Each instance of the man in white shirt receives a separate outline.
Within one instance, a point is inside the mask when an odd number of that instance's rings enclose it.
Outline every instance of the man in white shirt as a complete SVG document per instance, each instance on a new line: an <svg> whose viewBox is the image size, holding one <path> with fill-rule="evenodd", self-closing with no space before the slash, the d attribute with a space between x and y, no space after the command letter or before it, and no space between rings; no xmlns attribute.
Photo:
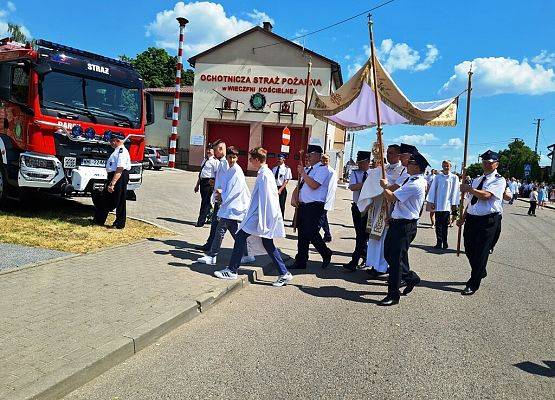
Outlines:
<svg viewBox="0 0 555 400"><path fill-rule="evenodd" d="M427 199L431 211L435 212L435 222L436 244L434 247L437 249L448 249L447 239L450 216L454 206L455 207L460 203L458 177L454 174L450 172L451 168L451 162L445 159L442 163L442 171L436 175L431 182L428 190Z"/></svg>
<svg viewBox="0 0 555 400"><path fill-rule="evenodd" d="M320 228L322 228L324 232L323 240L327 243L332 241L331 231L330 230L328 218L328 211L333 210L334 206L337 186L337 176L335 170L329 165L330 157L326 154L322 154L322 164L325 165L332 174L332 176L328 184L328 189L324 209L320 222Z"/></svg>
<svg viewBox="0 0 555 400"><path fill-rule="evenodd" d="M354 272L359 264L360 259L366 260L366 256L365 252L369 236L369 232L366 232L367 213L361 213L357 205L362 188L367 178L370 165L371 151L357 151L357 161L358 169L352 170L349 180L349 188L352 192L352 198L351 211L353 223L355 231L355 248L351 256L350 262L344 265L344 268Z"/></svg>
<svg viewBox="0 0 555 400"><path fill-rule="evenodd" d="M287 191L286 187L288 183L292 178L291 170L285 163L286 154L280 153L277 160L277 165L272 169L275 179L278 190L279 199L280 207L282 213L282 217L284 217L285 206L287 197Z"/></svg>
<svg viewBox="0 0 555 400"><path fill-rule="evenodd" d="M322 165L321 160L323 149L318 145L309 145L307 152L307 160L309 165L306 169L299 165L298 171L300 182L293 195L293 204L298 207L298 237L297 254L295 258L295 262L291 268L301 269L305 269L309 257L308 253L310 243L312 243L322 258L322 268L327 268L331 260L332 252L327 246L319 232L319 224L323 213L328 191L329 181L332 177L332 174L326 166Z"/></svg>
<svg viewBox="0 0 555 400"><path fill-rule="evenodd" d="M131 168L130 154L124 145L125 136L117 132L111 132L110 146L115 149L108 159L106 165L106 170L108 174L106 187L100 196L94 196L93 201L95 205L95 211L94 222L99 225L104 225L110 211L116 209L116 218L112 227L118 229L124 229L126 222L126 200L127 186L129 179L129 172Z"/></svg>
<svg viewBox="0 0 555 400"><path fill-rule="evenodd" d="M518 197L519 185L514 177L508 182L509 190L511 191L512 197L509 201L509 203L511 206Z"/></svg>
<svg viewBox="0 0 555 400"><path fill-rule="evenodd" d="M461 192L466 193L470 201L465 213L457 222L458 227L464 225L464 240L465 252L471 267L471 276L462 292L463 295L473 295L479 288L482 280L487 274L486 266L492 245L499 232L499 226L501 218L503 196L506 186L506 179L496 172L499 164L499 154L489 150L481 155L484 174L474 179L471 184L462 183L460 187Z"/></svg>
<svg viewBox="0 0 555 400"><path fill-rule="evenodd" d="M382 179L380 183L384 189L384 195L389 202L394 204L384 245L385 258L389 266L388 295L377 304L381 306L391 306L399 303L400 295L401 270L405 267L409 270L405 275L406 287L403 292L403 296L409 294L420 281L419 277L415 272L410 270L408 255L409 248L417 233L417 223L425 197L426 183L423 173L428 165L427 160L417 150L410 155L407 166L409 177L401 186L394 191L390 191L387 179Z"/></svg>
<svg viewBox="0 0 555 400"><path fill-rule="evenodd" d="M212 145L214 156L217 161L218 165L216 172L214 187L214 191L222 188L223 184L222 179L228 168L228 164L226 158L226 143L218 139ZM210 250L216 231L218 223L218 219L217 216L221 202L221 200L215 197L213 192L212 197L214 204L212 219L209 236L206 243L201 246L196 246L195 248L206 252Z"/></svg>
<svg viewBox="0 0 555 400"><path fill-rule="evenodd" d="M214 156L214 151L210 146L206 150L205 158L202 164L194 190L196 194L200 189L201 199L201 204L198 218L196 226L201 228L205 223L211 208L211 197L213 192L216 173L219 166L219 161Z"/></svg>

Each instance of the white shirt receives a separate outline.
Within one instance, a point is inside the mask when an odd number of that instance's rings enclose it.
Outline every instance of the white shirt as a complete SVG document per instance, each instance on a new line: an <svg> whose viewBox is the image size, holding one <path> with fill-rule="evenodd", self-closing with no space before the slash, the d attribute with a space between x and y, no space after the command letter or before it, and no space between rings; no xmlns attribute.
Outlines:
<svg viewBox="0 0 555 400"><path fill-rule="evenodd" d="M409 177L408 181L392 193L398 200L394 203L394 207L391 216L394 219L404 219L413 220L419 218L421 209L424 202L427 183L423 175L421 174L416 174Z"/></svg>
<svg viewBox="0 0 555 400"><path fill-rule="evenodd" d="M273 168L272 169L272 173L275 177L276 171L279 167L278 177L275 179L277 187L281 187L286 180L292 180L292 175L291 170L285 163L281 165L277 165Z"/></svg>
<svg viewBox="0 0 555 400"><path fill-rule="evenodd" d="M330 171L332 175L328 183L328 188L327 195L324 207L325 210L329 211L334 209L334 205L336 196L337 182L337 175L335 170L329 166L327 166L328 170Z"/></svg>
<svg viewBox="0 0 555 400"><path fill-rule="evenodd" d="M491 193L493 195L487 200L482 200L478 198L477 202L474 205L470 202L473 196L469 193L466 195L469 202L467 210L468 214L476 216L481 216L496 213L502 213L502 201L506 186L506 181L496 170L486 176L481 190L485 190ZM472 180L472 188L477 188L484 177L484 174Z"/></svg>
<svg viewBox="0 0 555 400"><path fill-rule="evenodd" d="M305 167L305 170L311 178L320 184L319 189L313 189L307 184L303 182L299 195L299 202L304 203L321 202L325 203L327 196L328 188L328 184L332 174L329 170L327 166L322 165L320 162L311 167Z"/></svg>
<svg viewBox="0 0 555 400"><path fill-rule="evenodd" d="M517 193L518 193L518 183L515 181L509 181L508 185L510 190L513 195Z"/></svg>
<svg viewBox="0 0 555 400"><path fill-rule="evenodd" d="M363 182L364 176L364 171L363 171L359 169L356 169L351 172L349 180L349 186L354 184L358 184ZM360 190L354 190L352 194L353 201L355 204L358 200L360 195Z"/></svg>
<svg viewBox="0 0 555 400"><path fill-rule="evenodd" d="M401 162L399 160L397 163L393 164L387 164L385 168L386 176L390 185L395 183L398 178L404 173L406 172L406 168L402 166Z"/></svg>
<svg viewBox="0 0 555 400"><path fill-rule="evenodd" d="M131 170L131 164L130 155L127 149L122 145L114 149L113 153L111 154L106 163L106 172L115 172L118 167L122 167L125 170Z"/></svg>
<svg viewBox="0 0 555 400"><path fill-rule="evenodd" d="M460 202L459 186L458 177L452 173L445 174L442 172L435 176L430 185L428 194L427 201L435 205L435 210L440 212L451 211L453 205L458 205Z"/></svg>
<svg viewBox="0 0 555 400"><path fill-rule="evenodd" d="M536 201L537 203L538 199L538 191L531 191L529 199L531 200L529 201Z"/></svg>
<svg viewBox="0 0 555 400"><path fill-rule="evenodd" d="M395 181L394 183L400 186L404 185L403 184L410 176L406 170L406 168L404 168L401 173Z"/></svg>
<svg viewBox="0 0 555 400"><path fill-rule="evenodd" d="M210 179L215 178L217 170L219 166L219 160L217 160L214 156L210 156L207 160L206 158L203 163L199 174L199 178L204 179Z"/></svg>

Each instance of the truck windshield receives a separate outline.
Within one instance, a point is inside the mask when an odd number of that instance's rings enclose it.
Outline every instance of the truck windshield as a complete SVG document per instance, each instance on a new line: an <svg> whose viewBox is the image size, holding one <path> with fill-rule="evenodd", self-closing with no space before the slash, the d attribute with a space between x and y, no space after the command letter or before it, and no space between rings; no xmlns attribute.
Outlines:
<svg viewBox="0 0 555 400"><path fill-rule="evenodd" d="M135 88L128 88L103 81L92 79L87 77L79 76L54 71L44 75L41 84L41 105L46 108L76 111L82 110L82 114L87 115L93 114L99 116L103 116L134 123L139 123L141 118L140 90Z"/></svg>

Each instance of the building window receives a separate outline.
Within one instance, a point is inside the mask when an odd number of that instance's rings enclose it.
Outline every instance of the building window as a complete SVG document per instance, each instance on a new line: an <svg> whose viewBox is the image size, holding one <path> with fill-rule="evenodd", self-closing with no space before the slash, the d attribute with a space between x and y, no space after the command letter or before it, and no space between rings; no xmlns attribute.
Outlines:
<svg viewBox="0 0 555 400"><path fill-rule="evenodd" d="M179 115L179 119L181 119L182 115L183 115L181 111L186 109L186 113L188 121L191 121L192 117L192 103L185 102L181 102L180 105ZM173 102L165 102L165 111L164 118L167 119L173 119Z"/></svg>

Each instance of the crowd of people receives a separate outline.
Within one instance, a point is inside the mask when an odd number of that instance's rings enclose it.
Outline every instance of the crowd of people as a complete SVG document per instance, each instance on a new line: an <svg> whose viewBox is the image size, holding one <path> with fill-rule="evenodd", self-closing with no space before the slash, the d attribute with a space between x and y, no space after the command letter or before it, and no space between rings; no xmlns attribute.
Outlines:
<svg viewBox="0 0 555 400"><path fill-rule="evenodd" d="M527 188L514 179L508 181L498 173L499 155L489 150L481 155L483 174L469 182L461 182L459 177L451 171L452 166L449 160L442 161L442 170L427 173L428 162L415 146L402 144L387 147L383 163L377 156L378 152L361 151L357 153L357 168L350 173L348 188L352 193L351 213L356 237L350 261L343 266L347 272L364 269L374 278L388 273L388 294L378 304L382 306L397 305L402 295L407 296L420 282L420 276L410 268L408 252L418 228L418 220L424 212L428 213L435 230L437 252L448 249L449 227L456 223L464 228L465 253L471 266L471 273L462 294L471 296L479 289L481 282L487 275L487 261L500 235L504 199L512 203ZM205 252L196 262L212 265L216 264L223 237L228 231L236 241L227 268L215 271L214 275L221 279L236 279L239 266L254 261L256 255L268 253L278 271L278 277L273 286L283 286L294 278L289 270L306 269L311 243L322 259L321 268L328 268L334 252L327 245L332 239L326 212L332 210L337 186L337 173L329 164L329 159L318 145L308 145L303 165L297 166L298 184L292 192L291 204L295 209L294 226L298 229L297 252L293 263L287 267L273 242L274 238L285 237L284 220L288 185L294 175L285 162L287 155L281 153L272 169L267 165L267 151L259 146L249 151L249 164L258 172L252 194L246 183L244 172L237 162L238 151L219 140L208 148L199 174L195 192L201 191L202 200L197 226L203 226L213 204L210 233L205 244L196 248ZM538 200L548 198L544 191L542 198L532 185L531 193L537 193ZM459 216L459 209L465 210Z"/></svg>

